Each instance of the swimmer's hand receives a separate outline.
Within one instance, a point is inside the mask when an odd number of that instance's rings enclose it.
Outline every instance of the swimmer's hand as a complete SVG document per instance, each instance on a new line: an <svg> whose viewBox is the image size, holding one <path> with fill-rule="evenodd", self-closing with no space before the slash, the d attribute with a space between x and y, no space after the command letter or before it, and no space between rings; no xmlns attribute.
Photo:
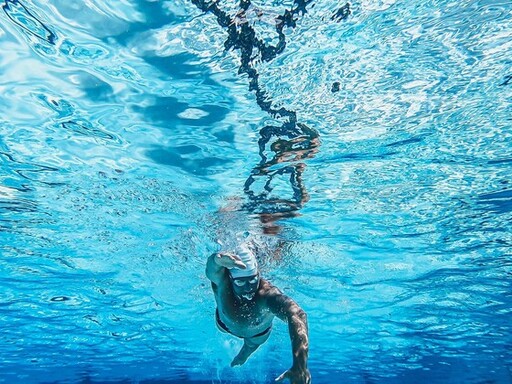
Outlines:
<svg viewBox="0 0 512 384"><path fill-rule="evenodd" d="M283 381L285 379L289 379L291 384L311 384L311 376L309 370L306 368L293 367L286 371L274 380L277 382Z"/></svg>
<svg viewBox="0 0 512 384"><path fill-rule="evenodd" d="M234 268L241 269L246 269L246 266L237 255L229 253L217 253L215 258L215 262L219 265L226 268L230 269Z"/></svg>

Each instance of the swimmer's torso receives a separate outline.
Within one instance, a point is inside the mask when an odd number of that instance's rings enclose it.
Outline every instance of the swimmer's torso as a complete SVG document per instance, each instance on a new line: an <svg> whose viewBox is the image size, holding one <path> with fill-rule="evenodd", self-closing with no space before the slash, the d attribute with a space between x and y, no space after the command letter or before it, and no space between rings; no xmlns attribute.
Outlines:
<svg viewBox="0 0 512 384"><path fill-rule="evenodd" d="M268 289L269 283L263 279L260 280L260 284L257 292L252 300L248 301L237 298L233 291L227 276L217 288L215 298L217 303L220 320L226 325L230 332L239 337L249 338L266 330L271 326L274 316L267 307L266 302L265 295Z"/></svg>

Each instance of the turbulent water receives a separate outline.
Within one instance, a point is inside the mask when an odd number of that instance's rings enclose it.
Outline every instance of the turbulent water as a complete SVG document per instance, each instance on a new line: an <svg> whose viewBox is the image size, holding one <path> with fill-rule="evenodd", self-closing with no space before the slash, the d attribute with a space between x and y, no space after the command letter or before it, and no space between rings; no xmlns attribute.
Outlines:
<svg viewBox="0 0 512 384"><path fill-rule="evenodd" d="M250 231L261 245L260 263L263 275L296 300L308 314L310 341L309 366L314 383L390 383L429 382L452 383L512 383L512 179L512 67L512 2L499 0L373 1L333 2L309 0L173 1L127 0L3 0L0 21L0 382L44 383L87 382L222 382L267 383L290 367L292 359L287 326L276 319L270 339L241 368L228 367L242 342L215 329L215 302L203 270L207 256L224 244L233 244L240 231Z"/></svg>

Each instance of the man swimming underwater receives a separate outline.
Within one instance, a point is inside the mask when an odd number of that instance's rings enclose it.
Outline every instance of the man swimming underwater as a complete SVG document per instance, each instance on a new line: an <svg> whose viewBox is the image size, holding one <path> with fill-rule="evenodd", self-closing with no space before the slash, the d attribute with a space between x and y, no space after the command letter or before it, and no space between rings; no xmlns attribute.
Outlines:
<svg viewBox="0 0 512 384"><path fill-rule="evenodd" d="M307 367L308 351L308 330L306 313L289 297L260 276L255 256L246 244L241 244L237 250L237 254L223 252L211 254L207 260L206 275L212 283L212 287L217 305L216 314L217 327L223 332L229 333L244 340L244 344L237 356L233 359L231 366L242 365L257 348L267 340L270 334L273 320L275 316L288 323L290 337L292 346L293 360L292 367L279 376L275 381L280 381L288 378L292 384L310 384L311 376Z"/></svg>

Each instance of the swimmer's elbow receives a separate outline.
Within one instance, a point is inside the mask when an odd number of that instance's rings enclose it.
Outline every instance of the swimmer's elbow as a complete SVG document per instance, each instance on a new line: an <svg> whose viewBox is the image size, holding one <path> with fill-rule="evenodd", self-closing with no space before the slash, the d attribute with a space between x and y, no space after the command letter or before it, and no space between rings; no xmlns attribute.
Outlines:
<svg viewBox="0 0 512 384"><path fill-rule="evenodd" d="M301 308L299 307L297 311L296 312L296 316L305 324L307 324L307 315L305 311Z"/></svg>
<svg viewBox="0 0 512 384"><path fill-rule="evenodd" d="M212 260L212 256L209 256L206 265L205 270L205 274L207 278L211 281L213 281L214 275L214 261Z"/></svg>
<svg viewBox="0 0 512 384"><path fill-rule="evenodd" d="M218 273L217 273L207 266L205 270L205 274L208 279L213 283L218 284Z"/></svg>
<svg viewBox="0 0 512 384"><path fill-rule="evenodd" d="M296 323L298 322L307 325L307 315L305 311L301 308L297 306L291 310L288 314L288 322L292 323Z"/></svg>
<svg viewBox="0 0 512 384"><path fill-rule="evenodd" d="M206 277L213 283L217 285L218 285L221 279L222 275L222 268L218 266L214 259L215 258L215 254L213 254L209 256L209 257L206 264L205 273Z"/></svg>

